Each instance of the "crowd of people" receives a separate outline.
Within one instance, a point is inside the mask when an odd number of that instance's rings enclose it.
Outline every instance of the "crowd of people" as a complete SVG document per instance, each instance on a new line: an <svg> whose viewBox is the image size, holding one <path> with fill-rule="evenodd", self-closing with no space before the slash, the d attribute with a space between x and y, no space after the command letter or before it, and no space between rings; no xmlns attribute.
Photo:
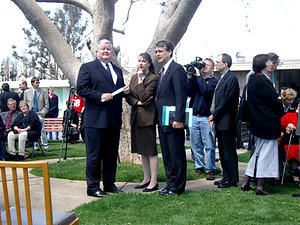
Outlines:
<svg viewBox="0 0 300 225"><path fill-rule="evenodd" d="M209 58L205 59L203 68L194 67L195 71L191 74L186 72L184 68L173 60L173 46L171 42L164 40L158 42L155 46L155 59L158 63L159 70L153 66L152 59L148 53L141 53L138 58L137 71L132 75L129 86L125 86L121 70L111 60L113 50L111 42L107 40L101 40L98 44L96 53L98 57L93 61L82 65L78 77L77 83L78 93L86 99L85 123L86 133L87 165L86 175L87 181L87 194L91 196L100 197L106 196L108 192L118 193L123 191L115 185L116 163L121 124L122 103L120 99L124 98L131 107L130 123L131 127L131 151L141 155L144 172L143 180L134 188L149 192L159 189L157 181L157 154L155 128L157 124L167 183L158 193L162 196L181 195L185 190L187 165L184 145L185 139L184 131L186 115L185 111L187 98L190 97L189 107L193 108L192 123L190 130L191 146L195 160L195 175L207 174L207 180L216 180L215 150L217 141L223 175L223 179L213 182L219 188L226 188L238 185L239 179L237 153L237 116L241 106L239 82L235 74L231 72L232 58L225 53L218 56L215 62ZM256 55L253 60L253 71L247 76L246 93L243 100L247 106L249 135L252 146L252 155L247 168L244 181L241 190L246 191L251 190L250 181L255 177L257 184L256 195L268 195L264 184L265 178L279 179L281 164L278 155L278 140L282 133L288 133L279 125L284 112L295 109L296 104L292 104L288 97L278 97L270 76L276 69L280 59L275 53ZM167 106L175 106L175 114L165 115ZM300 164L295 163L292 172L297 173ZM289 89L282 91L286 96L290 96ZM296 125L292 127L292 122L286 126L290 129L295 129ZM214 75L214 69L220 76L219 81ZM167 126L164 120L170 116L170 120ZM102 179L104 189L99 188ZM283 138L281 142L283 147L285 142ZM115 95L116 90L119 94Z"/></svg>
<svg viewBox="0 0 300 225"><path fill-rule="evenodd" d="M160 189L157 181L158 165L158 155L156 141L156 127L157 127L167 183L158 193L162 196L180 195L185 192L187 170L184 128L189 129L191 147L195 161L194 175L206 174L206 180L216 180L216 148L218 147L222 171L222 179L213 182L219 188L237 187L239 180L237 146L244 146L238 133L242 121L246 121L249 134L249 147L251 155L241 187L242 192L252 190L251 181L256 182L256 195L270 195L265 186L266 180L271 179L280 183L280 174L284 175L287 162L295 183L299 184L300 167L299 158L299 139L295 134L297 127L297 91L287 87L282 89L279 97L270 75L276 70L279 63L279 57L273 53L256 55L253 59L252 69L248 74L242 97L237 77L231 70L232 60L231 56L225 53L218 55L215 61L210 58L204 59L201 65L195 65L192 72L185 70L183 66L173 60L173 44L166 40L158 41L155 46L155 58L159 68L154 68L151 55L145 52L138 56L137 70L131 77L129 85L125 85L122 70L112 62L113 48L110 40L102 39L97 45L96 60L82 64L78 76L76 93L68 100L68 115L72 115L70 138L73 144L79 132L79 127L85 127L81 131L86 147L86 168L87 196L104 197L108 192L119 193L123 191L115 185L118 151L122 121L122 101L123 97L131 107L130 121L131 129L131 151L141 155L144 174L143 179L135 188L147 193ZM2 86L5 95L0 96L3 111L0 129L8 141L9 159L23 160L25 156L25 141L29 136L41 134L44 148L49 151L47 137L43 128L45 117L56 118L58 114L58 98L50 86L48 96L39 86L39 80L35 77L31 81L32 87L27 89L26 81L20 83L19 95L13 95L8 86ZM191 99L187 106L192 109L192 126L188 127L186 112L187 98ZM18 157L16 155L15 142L17 138L19 143ZM169 114L168 107L174 107L174 112ZM103 181L103 189L100 188L100 181ZM20 100L20 111L16 109ZM219 74L219 79L215 77L215 72ZM83 123L79 126L79 117Z"/></svg>
<svg viewBox="0 0 300 225"><path fill-rule="evenodd" d="M48 139L53 140L52 132L46 133L44 124L45 118L57 118L59 113L59 102L58 97L54 92L54 87L48 87L48 93L38 86L40 83L38 77L33 77L31 81L32 88L27 88L27 81L22 79L19 83L19 88L17 93L10 90L9 83L2 83L2 93L0 93L0 145L0 160L14 160L21 161L29 157L30 155L25 149L27 140L36 144L41 136L41 140L42 146L47 153L51 151L48 145ZM67 140L72 144L79 140L79 131L84 129L79 125L79 117L84 113L84 102L80 96L76 95L70 97L69 102L73 102L76 104L72 104L73 109L76 113L70 118L73 122L69 124ZM81 99L80 106L80 112L77 111L77 99ZM56 140L59 140L59 132L56 132ZM17 152L15 146L18 139L18 150ZM37 150L38 146L33 147ZM5 147L7 142L7 151Z"/></svg>

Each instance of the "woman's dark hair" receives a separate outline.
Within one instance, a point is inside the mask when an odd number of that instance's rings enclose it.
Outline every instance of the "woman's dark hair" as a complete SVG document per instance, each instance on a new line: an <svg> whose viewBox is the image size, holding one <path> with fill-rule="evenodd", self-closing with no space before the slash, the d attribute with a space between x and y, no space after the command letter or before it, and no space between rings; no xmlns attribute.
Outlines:
<svg viewBox="0 0 300 225"><path fill-rule="evenodd" d="M269 59L268 55L266 54L259 54L257 55L253 58L253 62L252 67L254 72L257 73L261 72L265 67L266 69L266 64Z"/></svg>
<svg viewBox="0 0 300 225"><path fill-rule="evenodd" d="M151 73L155 73L155 69L153 64L152 59L149 53L145 52L143 53L142 53L138 56L140 56L149 62L150 66L149 65L149 70Z"/></svg>

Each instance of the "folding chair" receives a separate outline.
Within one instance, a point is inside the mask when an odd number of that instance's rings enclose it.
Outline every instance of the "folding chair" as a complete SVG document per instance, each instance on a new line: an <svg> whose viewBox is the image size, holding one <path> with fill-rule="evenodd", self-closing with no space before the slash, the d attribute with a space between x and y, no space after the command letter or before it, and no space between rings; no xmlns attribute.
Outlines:
<svg viewBox="0 0 300 225"><path fill-rule="evenodd" d="M6 224L10 225L12 224L47 225L57 224L58 225L72 224L77 225L79 224L79 218L76 218L75 212L61 213L52 213L52 207L50 185L49 171L48 166L48 162L44 161L26 162L6 162L2 161L0 164L2 180L3 194L5 210L4 213L1 209L0 220L0 224ZM31 210L30 189L30 182L28 174L28 168L41 168L43 172L43 187L45 207L45 211L35 210ZM20 195L19 188L19 183L24 181L24 192L25 198L26 208L21 208L21 201L23 196ZM14 206L10 206L9 196L9 191L14 192L15 204ZM12 180L8 177L6 172L10 170L11 169L12 176ZM9 182L13 184L13 188L8 189L8 184ZM20 169L23 169L23 177L17 174L21 173Z"/></svg>

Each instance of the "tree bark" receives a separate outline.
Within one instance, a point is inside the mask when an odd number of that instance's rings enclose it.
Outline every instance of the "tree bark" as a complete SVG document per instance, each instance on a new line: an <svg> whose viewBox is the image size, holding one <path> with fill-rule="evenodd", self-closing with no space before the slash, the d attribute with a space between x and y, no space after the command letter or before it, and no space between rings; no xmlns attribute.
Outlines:
<svg viewBox="0 0 300 225"><path fill-rule="evenodd" d="M155 34L147 50L148 53L152 55L154 59L155 44L160 40L168 40L172 42L175 47L181 39L185 33L191 20L198 8L202 0L168 0L165 4L162 10L156 29ZM158 64L156 60L154 60L155 69L159 71L162 65Z"/></svg>
<svg viewBox="0 0 300 225"><path fill-rule="evenodd" d="M63 72L68 78L72 84L75 84L80 66L81 66L81 62L75 56L70 47L63 38L54 24L52 24L50 20L44 12L34 0L12 0L20 9L24 14L27 19L36 29L38 33L53 56L55 60L60 67Z"/></svg>

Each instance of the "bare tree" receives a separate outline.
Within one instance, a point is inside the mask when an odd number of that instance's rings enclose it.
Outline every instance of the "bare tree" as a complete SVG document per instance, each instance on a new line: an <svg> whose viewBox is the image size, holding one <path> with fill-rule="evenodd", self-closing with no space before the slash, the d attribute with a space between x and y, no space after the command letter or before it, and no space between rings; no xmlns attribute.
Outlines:
<svg viewBox="0 0 300 225"><path fill-rule="evenodd" d="M95 43L103 37L112 41L113 33L113 26L115 15L115 5L118 0L95 0L95 3L93 4L86 0L12 0L20 9L28 20L35 28L64 74L66 74L70 81L75 85L78 73L81 63L75 56L72 50L54 25L36 2L44 2L67 3L72 4L84 10L92 16L94 29L92 41ZM189 24L193 16L200 4L202 0L166 0L162 2L162 11L157 25L155 34L150 45L147 49L150 54L154 55L154 46L157 41L163 39L169 40L176 46L186 31ZM121 135L120 150L122 157L122 161L137 161L130 155L130 135L129 128L130 126L128 121L129 107L125 105L124 121L123 130ZM95 51L94 44L92 46L92 52L96 52ZM119 64L117 61L115 56L114 61Z"/></svg>

